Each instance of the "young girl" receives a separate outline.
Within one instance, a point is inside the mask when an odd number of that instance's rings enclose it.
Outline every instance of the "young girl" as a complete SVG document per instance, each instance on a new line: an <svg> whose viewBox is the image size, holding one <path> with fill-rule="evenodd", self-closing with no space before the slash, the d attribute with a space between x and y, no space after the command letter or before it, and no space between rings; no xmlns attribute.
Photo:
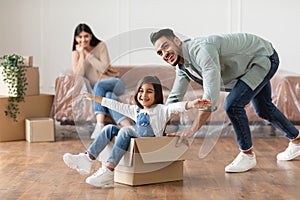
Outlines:
<svg viewBox="0 0 300 200"><path fill-rule="evenodd" d="M85 153L74 155L67 153L63 156L64 161L70 168L75 169L82 174L89 174L90 172L92 161L96 159L100 153L111 140L113 137L118 136L107 161L96 173L86 179L87 183L97 187L113 184L114 176L114 169L118 164L122 157L126 152L131 138L163 136L163 132L166 124L173 114L180 112L183 112L191 108L200 108L211 105L210 100L198 99L192 101L180 102L163 106L163 100L162 87L159 79L155 76L147 76L140 80L137 86L134 98L136 105L124 104L114 100L103 97L90 94L84 94L85 97L98 102L102 105L119 112L132 119L136 122L136 128L127 126L120 129L115 125L109 125L105 126L98 136Z"/></svg>

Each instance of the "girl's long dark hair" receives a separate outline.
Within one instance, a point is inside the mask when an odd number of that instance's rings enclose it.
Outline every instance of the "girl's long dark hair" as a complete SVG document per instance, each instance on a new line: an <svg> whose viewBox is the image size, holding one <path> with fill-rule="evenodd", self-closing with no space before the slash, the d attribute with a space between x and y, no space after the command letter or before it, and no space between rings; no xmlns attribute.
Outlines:
<svg viewBox="0 0 300 200"><path fill-rule="evenodd" d="M154 104L163 104L163 97L162 86L160 81L158 77L156 76L146 76L138 82L135 92L134 99L137 106L143 109L144 108L139 102L137 97L140 89L144 84L152 84L154 88L155 96L155 100Z"/></svg>
<svg viewBox="0 0 300 200"><path fill-rule="evenodd" d="M93 48L94 47L100 42L102 41L98 39L93 33L91 29L87 24L82 23L78 25L77 25L76 29L75 27L74 35L72 51L76 50L76 45L78 44L75 39L75 37L79 35L83 31L88 33L92 35L92 38L90 44Z"/></svg>

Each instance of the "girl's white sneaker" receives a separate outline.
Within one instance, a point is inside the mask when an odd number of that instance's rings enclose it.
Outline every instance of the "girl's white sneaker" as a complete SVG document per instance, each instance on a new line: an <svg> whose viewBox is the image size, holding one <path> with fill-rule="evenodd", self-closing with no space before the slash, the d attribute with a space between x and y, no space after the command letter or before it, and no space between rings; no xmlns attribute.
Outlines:
<svg viewBox="0 0 300 200"><path fill-rule="evenodd" d="M81 174L90 174L91 167L92 165L92 161L88 156L88 154L83 153L77 154L79 155L75 155L68 153L67 153L63 155L63 159L66 165L71 168L76 170Z"/></svg>
<svg viewBox="0 0 300 200"><path fill-rule="evenodd" d="M86 179L86 183L87 183L96 187L112 186L114 182L114 172L108 169L107 167L103 166L100 169L91 176Z"/></svg>

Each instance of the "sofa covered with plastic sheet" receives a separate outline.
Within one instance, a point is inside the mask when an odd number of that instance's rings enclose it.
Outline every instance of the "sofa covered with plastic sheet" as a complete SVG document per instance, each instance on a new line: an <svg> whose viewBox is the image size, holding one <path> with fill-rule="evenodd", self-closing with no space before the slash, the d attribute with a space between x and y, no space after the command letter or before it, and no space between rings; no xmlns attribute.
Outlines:
<svg viewBox="0 0 300 200"><path fill-rule="evenodd" d="M57 97L55 99L53 112L56 119L57 120L67 119L71 121L95 121L92 105L92 102L82 99L80 93L92 90L85 84L85 80L80 78L75 80L71 76L67 79L57 79L56 82L56 93L62 96L61 98ZM300 124L300 76L290 72L279 70L271 80L272 90L272 96L274 104L280 109L289 120L296 124ZM143 77L147 75L157 75L161 81L163 87L164 99L166 99L172 87L175 76L175 68L168 66L154 66L114 66L120 73L120 78L124 81L126 90L124 94L119 97L119 101L132 104L134 103L133 98L133 94L138 81ZM207 123L214 124L230 123L223 108L225 99L228 94L227 92L221 92L220 99L218 103L218 108L212 115L210 119ZM201 97L203 91L202 86L191 81L184 99L186 100ZM251 103L246 108L246 110L250 124L268 124L256 115ZM174 122L180 120L180 123L190 124L195 116L196 110L191 110L174 118ZM108 114L105 119L106 123L114 123Z"/></svg>

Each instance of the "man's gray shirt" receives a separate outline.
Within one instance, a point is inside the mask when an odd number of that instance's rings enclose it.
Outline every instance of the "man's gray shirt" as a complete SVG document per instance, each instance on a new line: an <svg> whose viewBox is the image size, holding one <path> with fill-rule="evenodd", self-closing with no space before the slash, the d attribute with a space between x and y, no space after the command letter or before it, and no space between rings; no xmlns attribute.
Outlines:
<svg viewBox="0 0 300 200"><path fill-rule="evenodd" d="M271 43L255 35L243 33L237 33L235 34L213 35L212 36L196 38L182 42L182 48L184 60L184 64L176 66L176 76L172 90L168 98L167 103L182 101L183 97L185 94L190 80L197 82L203 86L204 91L203 98L212 100L213 104L215 105L219 97L220 89L227 84L229 84L238 79L242 80L244 82L253 90L261 83L269 71L271 66L269 58L274 52L274 50Z"/></svg>

